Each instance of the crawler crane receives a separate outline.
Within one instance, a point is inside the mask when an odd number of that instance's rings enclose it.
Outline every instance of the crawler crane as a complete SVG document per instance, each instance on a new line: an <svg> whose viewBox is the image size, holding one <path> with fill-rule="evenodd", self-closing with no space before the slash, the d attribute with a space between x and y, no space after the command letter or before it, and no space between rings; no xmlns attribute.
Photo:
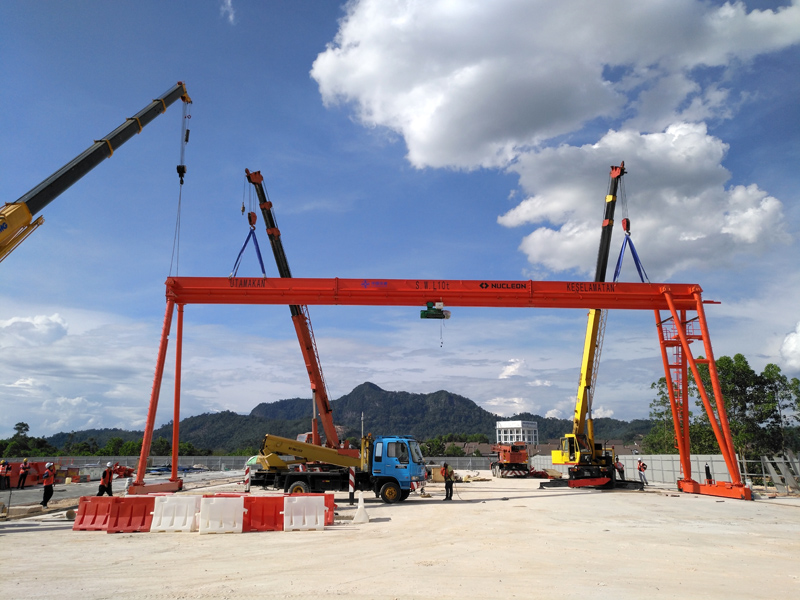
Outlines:
<svg viewBox="0 0 800 600"><path fill-rule="evenodd" d="M560 439L560 448L551 452L553 465L567 465L569 473L567 484L571 487L595 487L604 488L641 486L638 482L617 481L614 468L615 458L613 448L605 448L595 441L592 417L592 402L600 352L604 335L606 311L592 308L589 312L576 405L574 411L572 431ZM611 166L609 190L607 194L594 282L605 282L618 191L622 177L625 173L624 161L618 166ZM552 482L544 485L559 485L559 479Z"/></svg>

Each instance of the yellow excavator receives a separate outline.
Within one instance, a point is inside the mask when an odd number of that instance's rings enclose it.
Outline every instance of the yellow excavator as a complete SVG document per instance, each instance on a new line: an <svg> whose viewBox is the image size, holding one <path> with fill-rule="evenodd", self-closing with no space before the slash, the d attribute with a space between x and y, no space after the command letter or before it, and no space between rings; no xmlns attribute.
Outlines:
<svg viewBox="0 0 800 600"><path fill-rule="evenodd" d="M0 210L0 263L45 221L42 216L34 217L51 202L105 159L111 156L116 149L141 130L179 98L186 104L192 103L183 82L179 82L168 91L154 100L145 108L103 138L95 141L93 145L13 203L6 203ZM186 169L184 165L178 165L178 173L182 182Z"/></svg>
<svg viewBox="0 0 800 600"><path fill-rule="evenodd" d="M615 467L616 457L613 448L607 448L595 441L592 417L592 400L604 335L607 310L593 309L589 311L576 404L574 410L572 431L561 438L559 448L551 451L552 465L567 465L569 475L566 480L552 480L553 485L561 485L565 482L570 487L617 488L621 487L632 488L641 487L640 482L617 480ZM614 221L614 215L618 192L622 177L625 173L624 161L618 166L611 166L609 189L607 194L594 282L605 282Z"/></svg>

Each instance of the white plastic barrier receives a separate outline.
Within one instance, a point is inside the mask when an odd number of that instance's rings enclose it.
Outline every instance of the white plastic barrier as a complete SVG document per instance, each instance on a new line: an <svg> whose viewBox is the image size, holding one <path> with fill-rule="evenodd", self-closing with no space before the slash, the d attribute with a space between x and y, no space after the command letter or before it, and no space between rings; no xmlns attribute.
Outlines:
<svg viewBox="0 0 800 600"><path fill-rule="evenodd" d="M325 515L326 509L325 504L325 500L323 496L286 496L284 499L284 531L319 530L324 530Z"/></svg>
<svg viewBox="0 0 800 600"><path fill-rule="evenodd" d="M192 532L198 530L197 519L197 514L200 510L201 496L171 496L156 496L152 522L150 532Z"/></svg>
<svg viewBox="0 0 800 600"><path fill-rule="evenodd" d="M241 533L243 528L244 504L244 497L218 497L202 498L200 505L199 524L199 533Z"/></svg>

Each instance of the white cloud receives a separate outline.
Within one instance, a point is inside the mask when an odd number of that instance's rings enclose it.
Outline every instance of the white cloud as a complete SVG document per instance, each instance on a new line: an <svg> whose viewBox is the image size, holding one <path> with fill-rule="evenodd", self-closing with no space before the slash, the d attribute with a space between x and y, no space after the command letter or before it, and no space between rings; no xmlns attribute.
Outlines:
<svg viewBox="0 0 800 600"><path fill-rule="evenodd" d="M100 415L101 403L88 400L84 397L79 396L70 398L64 397L49 398L44 401L41 408L41 413L44 417L44 421L36 428L50 433L65 430L94 428L102 425L102 419Z"/></svg>
<svg viewBox="0 0 800 600"><path fill-rule="evenodd" d="M783 359L789 367L796 370L800 370L800 322L798 322L794 331L786 335L780 349L780 353Z"/></svg>
<svg viewBox="0 0 800 600"><path fill-rule="evenodd" d="M352 103L361 122L368 126L384 126L404 136L410 162L416 166L501 167L526 150L555 137L580 130L589 121L635 111L642 131L662 131L672 119L704 118L725 112L725 93L716 82L692 80L692 69L702 66L727 68L763 53L783 48L800 41L800 4L774 11L747 11L742 4L715 6L691 0L664 0L634 5L627 2L596 3L589 0L560 4L547 3L533 4L527 0L398 2L365 0L349 4L334 41L315 61L311 72L326 104L342 102Z"/></svg>
<svg viewBox="0 0 800 600"><path fill-rule="evenodd" d="M554 384L551 381L547 380L535 379L537 380L530 381L526 384L532 387L550 387Z"/></svg>
<svg viewBox="0 0 800 600"><path fill-rule="evenodd" d="M614 410L605 408L601 406L597 406L599 407L593 408L592 415L595 418L611 418L614 414Z"/></svg>
<svg viewBox="0 0 800 600"><path fill-rule="evenodd" d="M67 323L57 313L50 316L39 315L32 317L16 317L6 320L0 320L0 347L9 347L19 344L27 346L40 346L52 344L67 335L68 327Z"/></svg>
<svg viewBox="0 0 800 600"><path fill-rule="evenodd" d="M516 397L507 398L501 397L495 397L484 403L484 408L500 416L506 417L521 413L531 411L530 405L524 398Z"/></svg>
<svg viewBox="0 0 800 600"><path fill-rule="evenodd" d="M782 203L754 184L725 187L731 175L722 165L728 145L708 133L704 120L730 118L746 91L733 98L726 82L731 72L756 56L800 42L800 1L775 11L749 11L740 3L717 6L693 0L664 0L639 4L582 2L532 4L526 0L401 2L366 0L350 3L334 42L315 60L311 73L326 104L349 103L364 126L388 128L404 137L410 162L416 167L499 168L518 175L525 198L497 219L503 226L537 225L520 243L534 272L577 270L587 274L593 269L607 166L625 159L632 174L628 177L635 239L646 240L639 252L655 281L692 266L731 267L739 253L759 254L775 244L791 240L782 225ZM566 142L573 137L598 140L577 146Z"/></svg>
<svg viewBox="0 0 800 600"><path fill-rule="evenodd" d="M510 359L508 363L503 369L498 378L501 379L506 379L513 376L518 375L521 368L525 366L525 361L518 359Z"/></svg>
<svg viewBox="0 0 800 600"><path fill-rule="evenodd" d="M563 418L563 414L561 410L557 409L551 409L546 412L545 417L548 418L552 418L559 419Z"/></svg>
<svg viewBox="0 0 800 600"><path fill-rule="evenodd" d="M233 0L222 0L220 7L220 15L227 19L231 25L235 24L235 11L233 5Z"/></svg>
<svg viewBox="0 0 800 600"><path fill-rule="evenodd" d="M721 164L727 147L722 141L708 134L705 124L676 123L661 133L642 134L631 130L609 132L596 143L577 147L564 145L524 155L508 170L519 173L522 187L537 192L497 219L500 224L511 227L527 224L541 225L523 239L520 247L533 265L541 265L553 271L576 269L588 274L593 270L599 236L600 210L605 184L600 174L607 176L609 166L624 158L630 171L624 181L631 210L632 237L652 279L660 281L683 269L701 264L708 266L730 266L738 252L760 253L776 243L787 243L791 239L783 225L782 203L754 185L724 188L730 174ZM624 206L617 208L624 215Z"/></svg>

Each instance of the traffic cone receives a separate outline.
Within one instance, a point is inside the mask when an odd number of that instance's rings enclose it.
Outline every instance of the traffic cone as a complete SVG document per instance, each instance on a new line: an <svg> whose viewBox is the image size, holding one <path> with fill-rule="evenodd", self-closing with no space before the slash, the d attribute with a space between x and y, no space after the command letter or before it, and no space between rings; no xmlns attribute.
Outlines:
<svg viewBox="0 0 800 600"><path fill-rule="evenodd" d="M368 523L370 520L365 508L363 496L363 491L359 491L359 497L357 509L356 513L353 519L353 523Z"/></svg>

